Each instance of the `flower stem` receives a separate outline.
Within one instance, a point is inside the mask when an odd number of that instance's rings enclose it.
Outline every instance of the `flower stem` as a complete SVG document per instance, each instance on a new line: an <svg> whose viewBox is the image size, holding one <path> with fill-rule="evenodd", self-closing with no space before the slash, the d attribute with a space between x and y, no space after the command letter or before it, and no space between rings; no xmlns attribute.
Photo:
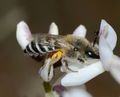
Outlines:
<svg viewBox="0 0 120 97"><path fill-rule="evenodd" d="M49 82L43 82L43 86L45 91L45 97L55 97L53 92L52 87Z"/></svg>

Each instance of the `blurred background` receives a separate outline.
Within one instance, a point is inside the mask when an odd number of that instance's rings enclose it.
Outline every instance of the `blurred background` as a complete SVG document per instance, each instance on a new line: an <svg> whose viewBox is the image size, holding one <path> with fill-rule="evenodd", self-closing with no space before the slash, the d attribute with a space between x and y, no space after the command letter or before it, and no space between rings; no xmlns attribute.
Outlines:
<svg viewBox="0 0 120 97"><path fill-rule="evenodd" d="M120 13L119 8L120 10L120 0L28 0L0 0L0 97L43 97L44 91L43 93L43 88L41 84L42 83L40 78L38 74L39 67L40 67L39 63L36 62L30 58L25 56L23 52L17 43L16 38L16 25L19 21L23 20L27 22L33 34L34 33L47 33L50 23L54 21L59 26L59 30L61 34L67 34L72 33L75 28L80 24L84 24L87 28L88 32L87 36L89 40L92 40L93 35L94 37L94 32L99 29L99 25L102 18L106 19L113 27L117 33L118 37L118 43L115 52L118 55L120 55L120 33L119 35L120 29ZM95 97L116 97L120 96L120 87L114 80L110 75L109 73L104 73L92 80L87 83L87 87L90 93Z"/></svg>

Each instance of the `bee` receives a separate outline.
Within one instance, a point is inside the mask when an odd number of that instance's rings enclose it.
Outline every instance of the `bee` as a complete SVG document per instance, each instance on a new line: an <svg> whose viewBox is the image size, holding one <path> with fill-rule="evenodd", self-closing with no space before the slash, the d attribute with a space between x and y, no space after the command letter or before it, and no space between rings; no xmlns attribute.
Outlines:
<svg viewBox="0 0 120 97"><path fill-rule="evenodd" d="M67 35L52 35L50 34L44 35L36 34L38 35L34 35L33 40L27 45L25 50L23 51L32 57L33 58L37 60L39 60L44 57L46 58L47 57L52 57L55 53L60 52L60 56L58 55L55 57L59 56L58 60L56 61L58 61L62 58L64 58L64 61L69 60L70 62L71 63L75 61L77 61L83 64L85 63L85 65L87 61L91 59L99 59L99 55L98 50L96 47L92 46L92 45L86 38L80 37L75 36L71 34ZM89 64L88 62L87 64Z"/></svg>
<svg viewBox="0 0 120 97"><path fill-rule="evenodd" d="M59 61L61 61L61 65L60 65L62 73L63 72L67 72L76 71L76 67L78 68L78 69L95 62L96 61L98 61L99 57L98 49L96 45L96 43L97 39L95 37L95 42L94 40L93 44L86 39L85 36L86 32L86 28L82 25L81 25L75 30L73 34L63 35L58 35L58 29L57 25L54 24L56 23L52 23L50 26L49 33L47 34L38 34L32 35L30 30L27 24L23 21L21 21L17 26L16 37L19 44L26 54L30 56L36 60L42 62L44 62L39 71L40 76L42 77L44 81L49 81L52 79L53 75L53 66L60 66L57 64L55 64ZM73 66L73 65L77 65L77 66Z"/></svg>

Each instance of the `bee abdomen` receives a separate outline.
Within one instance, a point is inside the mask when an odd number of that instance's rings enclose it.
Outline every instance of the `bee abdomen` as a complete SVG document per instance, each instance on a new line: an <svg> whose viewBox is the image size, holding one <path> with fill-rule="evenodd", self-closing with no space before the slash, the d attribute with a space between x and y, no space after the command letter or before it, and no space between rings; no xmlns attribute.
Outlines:
<svg viewBox="0 0 120 97"><path fill-rule="evenodd" d="M25 53L27 53L31 56L42 56L50 52L55 51L55 47L54 46L41 44L34 41L31 42L31 43L27 45L25 51L24 49Z"/></svg>

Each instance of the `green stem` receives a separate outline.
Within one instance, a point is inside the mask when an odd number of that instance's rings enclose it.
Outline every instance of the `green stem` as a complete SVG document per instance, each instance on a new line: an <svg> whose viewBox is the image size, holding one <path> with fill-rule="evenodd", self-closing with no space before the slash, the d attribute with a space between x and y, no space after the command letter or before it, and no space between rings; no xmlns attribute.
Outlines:
<svg viewBox="0 0 120 97"><path fill-rule="evenodd" d="M51 84L48 82L43 82L43 86L45 91L45 97L55 97L53 92Z"/></svg>

